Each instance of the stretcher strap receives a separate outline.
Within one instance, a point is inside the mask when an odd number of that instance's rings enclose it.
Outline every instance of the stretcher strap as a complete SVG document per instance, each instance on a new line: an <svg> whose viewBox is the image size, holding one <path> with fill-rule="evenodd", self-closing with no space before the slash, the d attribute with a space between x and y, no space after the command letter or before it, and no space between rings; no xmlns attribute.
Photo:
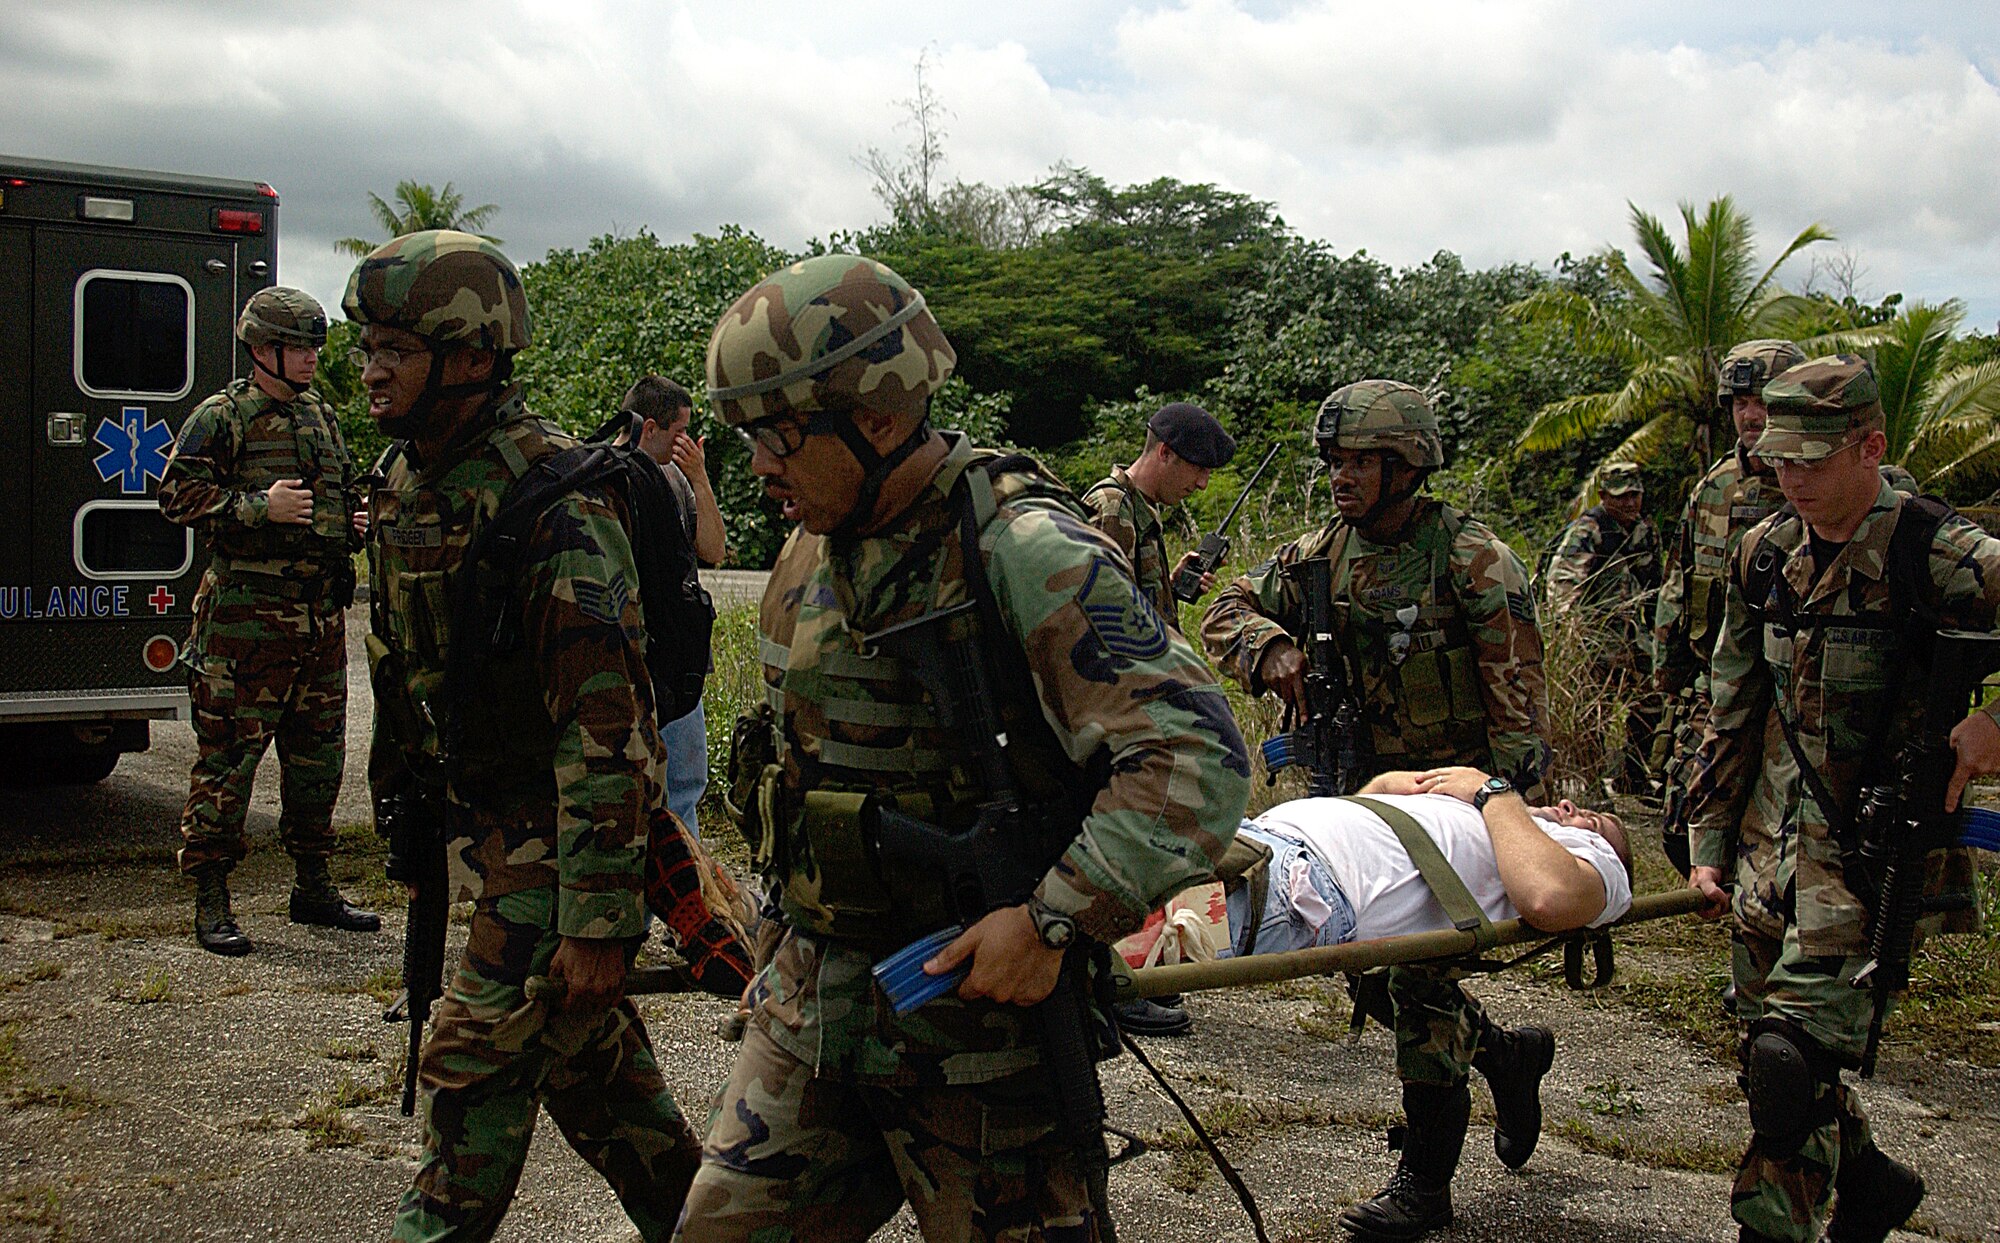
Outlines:
<svg viewBox="0 0 2000 1243"><path fill-rule="evenodd" d="M1346 800L1362 807L1380 818L1393 830L1427 885L1456 930L1473 935L1478 950L1483 951L1497 944L1497 935L1490 920L1431 837L1418 822L1400 809L1382 801L1362 796L1348 796Z"/></svg>

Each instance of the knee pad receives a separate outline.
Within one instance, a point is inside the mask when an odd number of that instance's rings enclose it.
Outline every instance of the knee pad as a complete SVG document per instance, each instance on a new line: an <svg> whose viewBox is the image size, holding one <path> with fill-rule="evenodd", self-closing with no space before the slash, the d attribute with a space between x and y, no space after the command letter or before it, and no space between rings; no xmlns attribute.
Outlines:
<svg viewBox="0 0 2000 1243"><path fill-rule="evenodd" d="M1797 1154L1813 1131L1833 1120L1837 1099L1829 1087L1838 1082L1838 1064L1800 1025L1788 1019L1764 1018L1753 1023L1742 1048L1743 1080L1753 1131L1753 1142L1773 1159L1786 1160Z"/></svg>

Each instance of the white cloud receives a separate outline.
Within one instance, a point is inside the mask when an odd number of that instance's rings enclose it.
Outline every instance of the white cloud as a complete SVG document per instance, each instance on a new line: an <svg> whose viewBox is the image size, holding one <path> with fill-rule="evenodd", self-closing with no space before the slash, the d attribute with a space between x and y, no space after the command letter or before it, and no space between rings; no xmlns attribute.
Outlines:
<svg viewBox="0 0 2000 1243"><path fill-rule="evenodd" d="M1678 202L1730 191L1769 230L1768 249L1818 219L1860 255L1879 291L1972 298L1979 323L2000 312L2000 208L1985 169L2000 140L2000 97L1979 5L1900 20L1871 9L1864 36L1774 22L1745 26L1730 8L1698 0L1680 18L1583 0L1257 3L1028 0L1008 7L945 0L920 8L874 0L831 8L758 0L721 5L633 0L354 3L337 7L87 0L11 14L0 32L0 131L18 153L266 179L283 192L284 277L336 297L349 263L329 248L335 236L372 233L363 195L413 177L502 206L491 226L523 260L613 229L648 227L670 240L735 220L786 246L880 216L857 158L870 145L897 151L909 138L896 127L918 52L933 49L932 82L946 108L948 173L997 185L1032 179L1063 157L1120 183L1174 175L1270 199L1301 232L1407 264L1449 247L1477 265L1627 243L1627 200L1664 215Z"/></svg>

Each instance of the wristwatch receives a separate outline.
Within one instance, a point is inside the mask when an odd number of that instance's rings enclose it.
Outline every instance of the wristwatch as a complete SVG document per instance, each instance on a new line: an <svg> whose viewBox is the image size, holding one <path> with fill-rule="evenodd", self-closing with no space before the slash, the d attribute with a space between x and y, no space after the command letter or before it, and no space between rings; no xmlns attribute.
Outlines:
<svg viewBox="0 0 2000 1243"><path fill-rule="evenodd" d="M1076 933L1076 923L1072 917L1055 910L1037 897L1031 897L1026 904L1031 919L1041 942L1048 948L1054 950L1066 949L1074 940Z"/></svg>
<svg viewBox="0 0 2000 1243"><path fill-rule="evenodd" d="M1515 792L1515 787L1504 777L1495 776L1488 779L1472 797L1472 806L1477 810L1482 810L1489 800L1498 795Z"/></svg>

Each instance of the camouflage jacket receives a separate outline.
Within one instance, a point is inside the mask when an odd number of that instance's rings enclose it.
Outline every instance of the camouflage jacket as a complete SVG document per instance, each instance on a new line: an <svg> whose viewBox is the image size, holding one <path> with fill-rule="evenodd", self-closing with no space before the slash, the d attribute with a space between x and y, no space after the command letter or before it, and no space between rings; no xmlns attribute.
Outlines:
<svg viewBox="0 0 2000 1243"><path fill-rule="evenodd" d="M840 808L845 798L893 792L901 804L949 825L983 794L965 747L938 747L926 693L868 639L872 634L975 598L960 556L961 495L974 487L976 450L955 434L933 481L890 530L839 542L795 530L774 568L760 618L760 651L782 738L759 802L782 809L751 834L792 931L757 984L757 1021L784 1047L823 1075L879 1083L965 1083L993 1079L1040 1061L1031 1011L948 995L898 1018L875 986L868 969L888 949L876 931L902 927L904 911L936 900L937 877L899 872ZM1116 549L1089 525L1073 496L1036 470L993 475L991 516L980 525L977 547L1005 635L979 634L1002 670L1022 670L1013 699L1039 719L1008 721L1010 764L1027 800L1044 804L1066 797L1082 823L1035 890L1039 898L1106 943L1133 931L1167 895L1207 877L1234 834L1248 796L1249 760L1222 693L1198 658L1137 592ZM850 920L840 906L865 908Z"/></svg>
<svg viewBox="0 0 2000 1243"><path fill-rule="evenodd" d="M1162 522L1152 503L1132 484L1125 466L1113 466L1111 475L1088 488L1082 498L1095 526L1112 540L1124 553L1130 563L1136 583L1162 618L1178 632L1182 629L1178 602L1173 595Z"/></svg>
<svg viewBox="0 0 2000 1243"><path fill-rule="evenodd" d="M1740 447L1715 463L1696 485L1683 509L1675 539L1669 548L1654 615L1655 686L1667 697L1677 696L1691 688L1705 704L1709 657L1719 631L1730 558L1743 533L1776 511L1784 502L1773 474L1754 472Z"/></svg>
<svg viewBox="0 0 2000 1243"><path fill-rule="evenodd" d="M1336 641L1361 682L1360 695L1370 730L1376 770L1464 763L1506 776L1525 792L1537 797L1550 760L1542 643L1525 568L1517 555L1487 527L1434 500L1422 499L1404 540L1392 546L1376 545L1338 520L1291 544L1220 592L1203 619L1202 637L1210 656L1256 696L1266 690L1256 672L1270 644L1302 634L1304 610L1302 588L1287 572L1306 558L1332 556Z"/></svg>
<svg viewBox="0 0 2000 1243"><path fill-rule="evenodd" d="M1694 864L1734 871L1736 916L1744 925L1774 938L1784 934L1787 907L1793 905L1803 953L1817 956L1865 953L1864 907L1844 883L1841 855L1822 811L1806 791L1776 712L1785 711L1830 793L1851 817L1864 780L1887 774L1886 753L1914 728L1916 687L1902 674L1901 635L1895 630L1820 625L1787 632L1758 624L1743 596L1746 574L1760 541L1767 538L1784 557L1779 575L1796 597L1798 613L1837 617L1887 614L1892 606L1885 559L1904 498L1885 482L1863 524L1816 582L1807 526L1793 514L1773 515L1747 533L1732 558L1723 622L1710 671L1713 706L1690 793ZM1940 527L1929 552L1931 597L1923 601L1946 627L1993 630L2000 610L2000 542L1956 517ZM1962 849L1933 855L1934 887L1969 889L1971 861ZM1946 927L1967 928L1966 912L1956 912Z"/></svg>
<svg viewBox="0 0 2000 1243"><path fill-rule="evenodd" d="M1599 506L1590 508L1564 529L1548 570L1546 584L1547 607L1552 618L1580 608L1591 626L1600 632L1613 647L1604 654L1611 663L1628 665L1635 660L1640 671L1650 671L1652 638L1649 616L1660 581L1660 541L1656 527L1642 515L1629 530L1620 531L1618 521Z"/></svg>
<svg viewBox="0 0 2000 1243"><path fill-rule="evenodd" d="M351 514L358 506L353 463L341 438L335 414L314 390L306 389L290 402L277 401L245 378L198 405L183 425L159 489L159 508L170 521L199 529L209 541L219 566L294 581L317 579L340 565L361 545L352 532ZM298 478L315 494L311 523L275 525L269 521L267 493L273 482Z"/></svg>
<svg viewBox="0 0 2000 1243"><path fill-rule="evenodd" d="M371 600L375 633L369 646L378 706L370 771L378 795L393 792L413 774L448 772L447 823L452 880L459 901L558 885L556 932L569 937L635 937L641 930L641 883L649 816L662 802L663 753L643 654L645 637L625 513L616 498L590 489L572 493L546 513L526 545L513 595L519 642L497 647L485 676L472 679L463 702L446 704L444 686L455 603L463 586L467 552L511 485L533 462L576 443L556 427L527 414L517 387L501 397L493 423L482 423L432 464L394 453L373 496ZM447 766L441 728L454 720L463 727Z"/></svg>

